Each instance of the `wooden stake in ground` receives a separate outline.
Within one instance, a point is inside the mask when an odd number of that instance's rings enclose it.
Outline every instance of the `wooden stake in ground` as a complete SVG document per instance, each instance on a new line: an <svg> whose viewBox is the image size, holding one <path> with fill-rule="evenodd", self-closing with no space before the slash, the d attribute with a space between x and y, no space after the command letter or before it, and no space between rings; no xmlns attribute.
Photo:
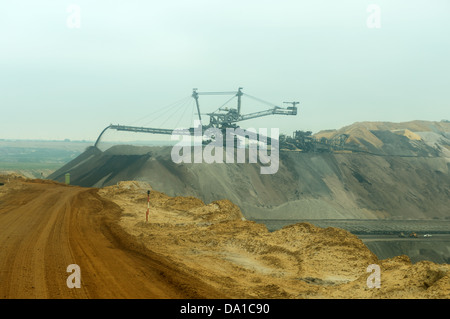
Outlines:
<svg viewBox="0 0 450 319"><path fill-rule="evenodd" d="M148 190L147 193L148 197L147 204L146 221L147 222L148 222L149 208L150 207L149 204L149 200L150 190Z"/></svg>

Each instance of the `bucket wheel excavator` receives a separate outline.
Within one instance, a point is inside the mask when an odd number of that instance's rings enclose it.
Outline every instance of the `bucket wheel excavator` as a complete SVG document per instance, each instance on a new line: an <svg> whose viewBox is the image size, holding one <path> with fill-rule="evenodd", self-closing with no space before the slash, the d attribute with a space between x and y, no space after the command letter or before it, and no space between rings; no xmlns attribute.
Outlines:
<svg viewBox="0 0 450 319"><path fill-rule="evenodd" d="M228 128L238 128L237 123L247 120L272 115L297 115L297 106L300 102L282 102L285 104L291 105L284 108L270 103L242 92L242 87L239 87L237 91L219 92L198 92L198 88L194 88L192 94L192 98L194 98L198 114L198 119L204 133L209 128L217 128L224 131ZM229 95L233 97L230 100L237 98L237 104L236 108L224 108L220 107L216 111L204 114L201 113L200 108L199 97L203 95ZM120 131L138 132L156 134L172 134L175 129L157 128L144 127L120 125L115 125L111 124L103 130L97 139L94 146L97 147L103 134L109 129ZM261 111L246 114L242 114L242 96L245 96L266 105L271 107ZM205 125L203 124L202 115L206 115L209 116L209 123ZM191 127L188 131L192 134L195 128Z"/></svg>

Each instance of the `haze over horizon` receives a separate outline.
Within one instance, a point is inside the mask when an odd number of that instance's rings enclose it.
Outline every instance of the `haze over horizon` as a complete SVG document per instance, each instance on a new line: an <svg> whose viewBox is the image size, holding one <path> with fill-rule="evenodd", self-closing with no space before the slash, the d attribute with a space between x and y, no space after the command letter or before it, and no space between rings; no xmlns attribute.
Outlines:
<svg viewBox="0 0 450 319"><path fill-rule="evenodd" d="M283 101L300 101L298 116L270 116L238 123L243 127L280 127L280 133L290 134L294 129L315 131L337 129L355 122L372 121L405 122L413 120L438 121L449 118L450 94L448 88L450 81L450 40L448 36L450 3L444 0L426 1L398 1L324 0L301 2L292 0L272 1L180 1L148 2L140 0L125 1L7 0L0 3L0 104L2 108L0 139L94 140L109 123L168 128L188 126L197 115L190 97L193 87L203 91L232 91L243 86L243 92L284 107ZM229 97L208 100L201 98L202 112L211 112L223 104ZM374 13L367 11L370 3L379 7L380 28L370 28L366 21ZM267 109L267 105L249 103L243 105L243 113ZM79 9L79 15L74 18L75 9ZM79 27L71 25L74 21L80 23Z"/></svg>

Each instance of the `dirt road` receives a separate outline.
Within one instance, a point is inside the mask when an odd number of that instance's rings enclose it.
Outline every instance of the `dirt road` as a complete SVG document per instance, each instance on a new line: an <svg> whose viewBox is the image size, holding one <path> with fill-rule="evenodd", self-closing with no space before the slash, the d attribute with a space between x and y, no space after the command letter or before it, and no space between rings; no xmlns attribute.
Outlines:
<svg viewBox="0 0 450 319"><path fill-rule="evenodd" d="M210 287L171 265L170 261L140 246L118 227L116 223L120 210L118 206L98 196L97 190L64 185L51 182L34 182L14 181L3 186L0 198L0 298L183 298L226 297ZM67 267L72 264L80 266L81 288L69 288L66 281L72 273L67 271Z"/></svg>
<svg viewBox="0 0 450 319"><path fill-rule="evenodd" d="M448 299L450 295L450 265L422 261L412 264L407 255L381 260L356 236L342 229L330 227L321 228L308 223L299 223L271 232L263 225L245 219L239 208L227 199L206 204L195 197L172 197L153 189L150 198L151 207L149 221L144 219L147 202L147 192L152 186L142 182L130 181L100 189L68 186L54 182L13 178L0 187L0 299L25 298L55 299L60 298L110 299L151 298L203 298L207 299L254 298L272 299L323 298L403 298ZM381 289L369 288L367 266L374 264L380 267L382 282ZM81 271L81 288L69 288L66 280L74 274L67 272L67 266L77 264ZM5 180L0 174L0 183Z"/></svg>

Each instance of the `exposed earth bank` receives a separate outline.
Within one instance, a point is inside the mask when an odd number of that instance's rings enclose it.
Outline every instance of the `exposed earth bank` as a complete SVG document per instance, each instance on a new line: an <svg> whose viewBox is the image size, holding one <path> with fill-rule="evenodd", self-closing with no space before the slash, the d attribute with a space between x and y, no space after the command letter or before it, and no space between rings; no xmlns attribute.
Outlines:
<svg viewBox="0 0 450 319"><path fill-rule="evenodd" d="M101 187L114 185L121 181L133 180L147 182L159 190L171 196L195 196L208 203L216 200L227 199L239 206L246 218L257 219L449 219L450 191L450 123L416 121L405 123L358 123L340 130L320 132L318 136L332 137L338 134L348 134L347 145L360 151L337 151L333 153L310 153L298 151L280 150L280 165L276 174L260 175L260 164L243 163L209 164L184 163L176 164L171 159L171 147L114 146L103 152L92 146L81 155L48 177L64 183L65 173L71 173L71 184L87 187Z"/></svg>
<svg viewBox="0 0 450 319"><path fill-rule="evenodd" d="M53 182L16 178L0 187L0 217L2 249L0 253L1 298L138 298L142 297L161 298L444 298L450 298L450 265L422 261L412 265L406 255L380 261L355 235L338 228L320 228L307 223L298 223L270 233L262 224L246 220L238 207L226 199L206 204L201 200L193 197L171 197L142 182L124 182L100 189L89 189L65 185ZM66 266L73 263L79 264L83 275L82 284L83 289L71 290L66 287ZM368 265L378 265L381 271L380 288L368 288ZM151 190L149 215L146 223L147 190Z"/></svg>
<svg viewBox="0 0 450 319"><path fill-rule="evenodd" d="M150 185L142 182L121 182L116 185L99 190L100 195L118 204L123 210L119 224L149 249L169 258L180 268L185 269L218 290L237 298L450 298L450 265L422 261L414 264L404 255L380 261L363 243L358 237L344 230L332 227L320 228L308 223L294 224L270 233L265 226L245 219L238 207L228 200L221 200L206 204L194 197L172 197L152 189ZM369 265L379 265L381 273L381 288L368 288ZM148 223L145 219L147 197L146 190L151 190Z"/></svg>

